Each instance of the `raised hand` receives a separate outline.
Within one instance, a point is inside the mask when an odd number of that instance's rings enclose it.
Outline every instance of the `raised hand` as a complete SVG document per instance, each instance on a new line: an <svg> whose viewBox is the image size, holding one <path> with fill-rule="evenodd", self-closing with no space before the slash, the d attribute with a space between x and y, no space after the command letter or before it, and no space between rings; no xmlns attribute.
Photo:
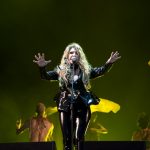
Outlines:
<svg viewBox="0 0 150 150"><path fill-rule="evenodd" d="M116 52L112 52L110 57L109 58L106 63L113 63L119 59L121 58L121 57L118 52L117 50Z"/></svg>
<svg viewBox="0 0 150 150"><path fill-rule="evenodd" d="M42 54L38 53L38 55L35 55L35 59L37 59L32 61L35 63L40 67L45 67L49 62L50 64L51 60L46 61L45 58L45 56L43 52Z"/></svg>
<svg viewBox="0 0 150 150"><path fill-rule="evenodd" d="M16 121L16 128L19 129L20 129L20 128L22 124L22 120L20 119Z"/></svg>

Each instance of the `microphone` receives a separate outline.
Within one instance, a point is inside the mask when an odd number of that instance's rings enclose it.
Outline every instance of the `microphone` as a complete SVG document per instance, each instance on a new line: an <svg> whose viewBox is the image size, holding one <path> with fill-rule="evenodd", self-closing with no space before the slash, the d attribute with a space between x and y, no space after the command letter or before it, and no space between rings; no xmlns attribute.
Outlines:
<svg viewBox="0 0 150 150"><path fill-rule="evenodd" d="M76 63L77 62L77 58L76 57L72 57L72 59L71 57L72 63Z"/></svg>
<svg viewBox="0 0 150 150"><path fill-rule="evenodd" d="M72 61L70 65L71 70L72 69L76 66L77 62L77 58L76 57L72 57L71 60Z"/></svg>

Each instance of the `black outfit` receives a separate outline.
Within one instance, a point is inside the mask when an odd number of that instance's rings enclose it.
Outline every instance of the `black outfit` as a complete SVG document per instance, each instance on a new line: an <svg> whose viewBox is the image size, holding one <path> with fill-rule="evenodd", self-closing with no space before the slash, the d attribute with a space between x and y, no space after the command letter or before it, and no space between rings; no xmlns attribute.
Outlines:
<svg viewBox="0 0 150 150"><path fill-rule="evenodd" d="M61 88L60 86L60 91L55 98L57 104L57 108L58 108L61 126L63 136L64 148L66 150L71 150L71 136L71 120L72 118L70 117L71 113L70 108L70 104L73 103L73 119L74 139L74 144L77 150L83 150L83 145L84 137L87 127L88 124L91 117L90 104L96 104L99 102L99 98L90 92L87 92L82 81L82 73L80 70L80 73L79 78L75 81L72 82L71 78L71 74L68 80L68 84L67 85L63 84ZM93 68L91 69L90 78L91 79L98 77L102 75L106 72L108 71L112 64L105 64L104 66L100 67ZM41 77L42 79L51 80L58 80L59 76L57 72L55 70L46 72L46 70L43 66L42 68L40 68ZM72 83L73 85L73 93L72 90Z"/></svg>

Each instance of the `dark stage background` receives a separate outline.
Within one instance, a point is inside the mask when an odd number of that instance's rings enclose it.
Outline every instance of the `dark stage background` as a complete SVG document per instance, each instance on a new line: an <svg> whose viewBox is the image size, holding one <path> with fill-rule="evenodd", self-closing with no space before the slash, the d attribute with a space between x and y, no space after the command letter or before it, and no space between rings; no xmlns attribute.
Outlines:
<svg viewBox="0 0 150 150"><path fill-rule="evenodd" d="M138 113L144 111L150 114L150 66L147 65L150 58L150 1L146 0L128 0L124 1L114 0L63 0L2 0L0 3L0 61L1 68L0 75L0 142L24 142L28 141L28 132L24 132L23 134L18 136L15 134L16 120L20 118L26 119L34 114L35 106L39 101L43 102L47 106L55 106L53 98L58 88L58 83L55 82L41 81L38 68L32 61L38 52L44 52L47 59L51 59L52 63L47 68L52 69L59 63L65 47L72 42L77 42L82 46L90 63L94 66L102 66L110 55L110 52L117 49L122 57L113 67L109 73L102 77L92 81L92 89L99 97L111 100L120 104L121 108L118 113L98 113L98 119L108 130L108 134L101 136L101 140L115 141L119 140L124 141L130 140L132 133L136 128L136 121ZM62 148L62 138L58 118L58 112L49 117L55 124L54 137L58 150Z"/></svg>

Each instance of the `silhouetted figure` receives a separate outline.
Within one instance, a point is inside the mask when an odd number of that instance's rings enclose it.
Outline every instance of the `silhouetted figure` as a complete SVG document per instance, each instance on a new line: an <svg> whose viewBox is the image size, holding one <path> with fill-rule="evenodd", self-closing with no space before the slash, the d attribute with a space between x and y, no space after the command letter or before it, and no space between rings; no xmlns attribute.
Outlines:
<svg viewBox="0 0 150 150"><path fill-rule="evenodd" d="M51 141L52 139L52 135L54 127L53 123L50 122L47 118L45 112L45 105L42 103L38 103L36 109L36 116L31 117L29 120L27 120L22 124L21 120L18 120L16 126L16 133L18 134L22 133L25 129L29 129L29 141L32 142L38 142Z"/></svg>
<svg viewBox="0 0 150 150"><path fill-rule="evenodd" d="M132 141L146 141L147 146L147 150L150 150L150 129L149 124L150 122L149 117L145 112L141 112L143 113L139 114L137 122L137 127L138 127L137 131L134 132L132 136Z"/></svg>

